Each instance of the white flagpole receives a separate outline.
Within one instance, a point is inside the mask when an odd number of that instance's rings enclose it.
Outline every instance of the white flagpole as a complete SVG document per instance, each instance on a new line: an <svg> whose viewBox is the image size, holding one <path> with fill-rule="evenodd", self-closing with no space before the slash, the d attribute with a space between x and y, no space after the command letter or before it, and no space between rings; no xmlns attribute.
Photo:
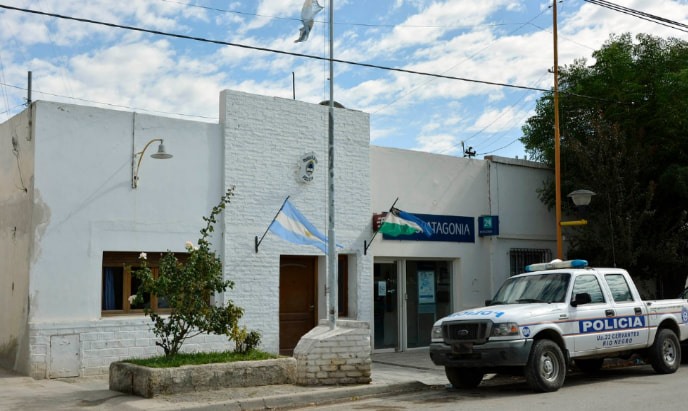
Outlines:
<svg viewBox="0 0 688 411"><path fill-rule="evenodd" d="M334 188L334 93L333 89L334 85L333 66L333 0L330 0L329 17L329 94L328 129L328 174L329 178L328 183L329 208L328 241L328 290L329 294L328 303L328 317L330 329L335 329L336 327L338 304L337 300L338 295L337 255L335 233L335 211Z"/></svg>

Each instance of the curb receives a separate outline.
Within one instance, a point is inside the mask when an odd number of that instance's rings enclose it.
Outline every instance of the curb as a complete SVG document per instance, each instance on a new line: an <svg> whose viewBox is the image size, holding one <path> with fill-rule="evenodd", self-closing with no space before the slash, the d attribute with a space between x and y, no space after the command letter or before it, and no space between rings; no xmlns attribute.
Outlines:
<svg viewBox="0 0 688 411"><path fill-rule="evenodd" d="M284 394L246 399L235 399L203 404L194 403L186 404L179 403L154 406L154 410L187 410L210 411L220 410L227 411L244 411L280 409L289 409L348 401L353 401L364 398L403 392L410 392L431 389L436 386L414 381L408 382L394 383L376 386L372 385L343 387L338 387L323 391L313 392L306 392L295 394Z"/></svg>

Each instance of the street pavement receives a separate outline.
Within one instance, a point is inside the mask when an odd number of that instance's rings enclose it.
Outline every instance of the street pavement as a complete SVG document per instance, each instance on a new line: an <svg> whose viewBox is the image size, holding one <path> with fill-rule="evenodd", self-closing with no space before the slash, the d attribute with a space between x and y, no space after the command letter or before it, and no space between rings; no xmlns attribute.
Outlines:
<svg viewBox="0 0 688 411"><path fill-rule="evenodd" d="M376 353L372 355L371 384L343 386L317 386L275 385L256 387L237 388L172 395L163 395L148 399L109 390L108 376L68 378L45 380L37 380L0 368L0 410L93 410L241 410L284 409L339 402L374 396L444 387L448 384L443 368L435 366L430 360L427 348L400 352Z"/></svg>

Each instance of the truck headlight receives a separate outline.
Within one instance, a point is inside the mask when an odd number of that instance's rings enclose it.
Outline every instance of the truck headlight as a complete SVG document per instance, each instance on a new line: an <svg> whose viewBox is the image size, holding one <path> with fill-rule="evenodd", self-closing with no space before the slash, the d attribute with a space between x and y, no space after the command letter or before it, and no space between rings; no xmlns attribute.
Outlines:
<svg viewBox="0 0 688 411"><path fill-rule="evenodd" d="M493 324L491 335L496 337L505 336L514 336L519 335L519 327L517 323L510 322L508 323L501 323Z"/></svg>
<svg viewBox="0 0 688 411"><path fill-rule="evenodd" d="M434 340L442 340L443 338L442 326L433 326L432 328L431 335L431 339Z"/></svg>

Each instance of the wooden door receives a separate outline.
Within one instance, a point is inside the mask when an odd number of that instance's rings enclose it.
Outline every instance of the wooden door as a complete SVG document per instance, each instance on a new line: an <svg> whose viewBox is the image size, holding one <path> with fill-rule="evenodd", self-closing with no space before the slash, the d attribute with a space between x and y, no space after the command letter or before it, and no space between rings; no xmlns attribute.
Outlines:
<svg viewBox="0 0 688 411"><path fill-rule="evenodd" d="M317 272L316 267L317 257L303 256L280 256L280 308L279 312L280 322L280 355L292 355L295 347L302 336L316 326L316 284Z"/></svg>

